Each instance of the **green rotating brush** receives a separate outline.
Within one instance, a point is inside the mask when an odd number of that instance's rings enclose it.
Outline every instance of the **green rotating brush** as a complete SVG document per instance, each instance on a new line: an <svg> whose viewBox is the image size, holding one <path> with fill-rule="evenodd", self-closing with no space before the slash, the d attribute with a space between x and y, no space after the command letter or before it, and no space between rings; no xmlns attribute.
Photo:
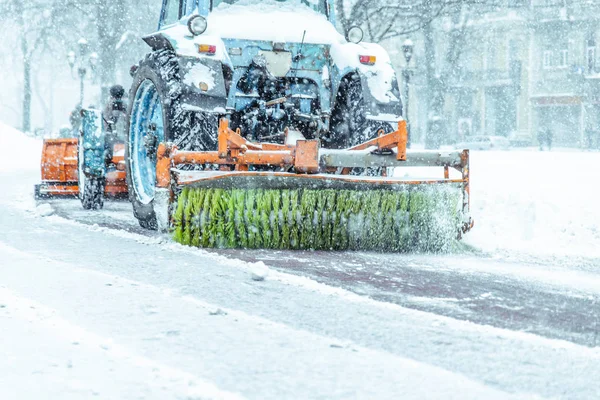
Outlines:
<svg viewBox="0 0 600 400"><path fill-rule="evenodd" d="M250 189L216 189L185 187L178 196L172 217L175 241L185 245L214 248L248 248L314 250L358 250L392 252L443 252L451 250L455 245L461 222L461 194L456 188L433 185L414 187L407 185L405 190L378 190Z"/></svg>

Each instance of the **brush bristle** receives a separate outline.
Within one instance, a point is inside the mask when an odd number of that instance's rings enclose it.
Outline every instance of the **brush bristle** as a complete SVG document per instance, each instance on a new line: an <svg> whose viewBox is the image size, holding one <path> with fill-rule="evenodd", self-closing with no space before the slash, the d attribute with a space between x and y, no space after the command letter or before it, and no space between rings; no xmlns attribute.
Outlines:
<svg viewBox="0 0 600 400"><path fill-rule="evenodd" d="M407 186L406 190L323 190L301 189L226 189L184 188L178 196L173 215L174 239L179 243L198 247L327 250L359 250L401 252L442 252L451 250L455 244L460 223L460 212L461 198L459 189L433 186L417 188Z"/></svg>

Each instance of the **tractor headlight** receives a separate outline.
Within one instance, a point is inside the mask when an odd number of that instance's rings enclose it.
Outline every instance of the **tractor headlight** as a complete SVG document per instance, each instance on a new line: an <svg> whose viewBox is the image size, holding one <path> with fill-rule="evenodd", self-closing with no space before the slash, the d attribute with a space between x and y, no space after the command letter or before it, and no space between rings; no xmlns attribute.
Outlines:
<svg viewBox="0 0 600 400"><path fill-rule="evenodd" d="M363 39L364 34L362 29L357 26L353 26L348 29L348 30L346 34L346 38L349 42L357 44L361 42Z"/></svg>
<svg viewBox="0 0 600 400"><path fill-rule="evenodd" d="M207 22L205 18L199 15L194 15L189 19L187 24L188 28L192 35L196 36L202 34L207 28Z"/></svg>

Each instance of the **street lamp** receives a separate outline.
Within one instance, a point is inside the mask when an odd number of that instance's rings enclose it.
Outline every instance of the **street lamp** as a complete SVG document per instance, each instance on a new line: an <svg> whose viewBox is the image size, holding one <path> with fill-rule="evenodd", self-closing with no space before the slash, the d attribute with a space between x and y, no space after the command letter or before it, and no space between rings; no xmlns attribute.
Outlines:
<svg viewBox="0 0 600 400"><path fill-rule="evenodd" d="M92 53L88 56L89 47L86 39L82 38L78 40L78 52L73 51L69 51L67 55L67 60L71 69L71 75L75 78L73 72L76 68L80 82L80 106L83 107L84 93L84 81L87 74L88 65L92 73L95 71L98 59L97 53Z"/></svg>
<svg viewBox="0 0 600 400"><path fill-rule="evenodd" d="M402 45L402 49L406 62L406 66L403 71L403 76L405 97L404 112L404 117L406 121L407 127L407 147L410 148L411 147L411 143L410 124L408 119L409 111L409 96L410 74L409 64L413 55L414 45L411 39L406 39Z"/></svg>

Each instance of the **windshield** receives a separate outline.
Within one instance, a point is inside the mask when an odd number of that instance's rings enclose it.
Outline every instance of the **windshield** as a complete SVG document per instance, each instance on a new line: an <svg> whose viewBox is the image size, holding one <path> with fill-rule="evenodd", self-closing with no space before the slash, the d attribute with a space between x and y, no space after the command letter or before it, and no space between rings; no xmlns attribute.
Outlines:
<svg viewBox="0 0 600 400"><path fill-rule="evenodd" d="M250 6L255 3L259 2L264 3L262 4L272 2L274 7L277 3L298 4L302 4L309 7L314 10L318 12L328 16L328 10L326 4L326 0L273 0L269 1L251 0L211 0L211 11L218 7L222 4L237 4L246 6L246 5Z"/></svg>

